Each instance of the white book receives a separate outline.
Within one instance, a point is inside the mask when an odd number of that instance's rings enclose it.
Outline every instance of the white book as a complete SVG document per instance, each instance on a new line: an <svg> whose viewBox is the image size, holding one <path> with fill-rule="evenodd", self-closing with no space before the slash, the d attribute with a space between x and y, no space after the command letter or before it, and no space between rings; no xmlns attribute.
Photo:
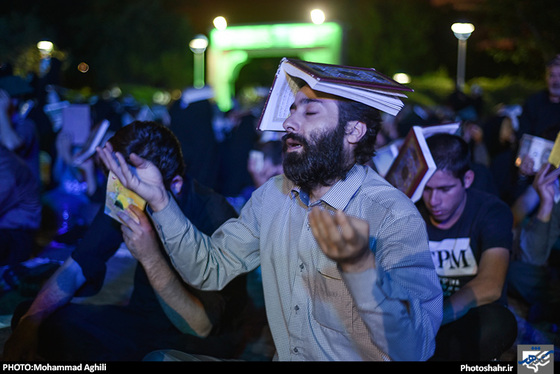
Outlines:
<svg viewBox="0 0 560 374"><path fill-rule="evenodd" d="M371 68L365 68L309 62L286 58L282 58L260 118L258 128L263 131L284 131L282 124L289 115L291 106L300 87L298 79L303 81L313 89L366 104L394 116L401 110L404 104L401 99L407 97L402 91L413 91L408 87L403 85Z"/></svg>

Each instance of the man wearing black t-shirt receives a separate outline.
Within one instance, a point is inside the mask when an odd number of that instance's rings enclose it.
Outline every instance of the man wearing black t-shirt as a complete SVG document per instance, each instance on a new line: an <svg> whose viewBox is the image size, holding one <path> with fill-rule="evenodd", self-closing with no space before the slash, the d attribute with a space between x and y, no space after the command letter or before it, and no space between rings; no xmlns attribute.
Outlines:
<svg viewBox="0 0 560 374"><path fill-rule="evenodd" d="M512 215L508 206L493 195L469 188L476 177L470 167L468 145L458 136L447 134L436 134L426 140L438 169L425 186L422 199L417 205L426 222L432 258L444 292L443 322L436 338L436 352L431 360L489 360L497 358L513 344L517 334L516 319L506 306L504 286L512 243Z"/></svg>
<svg viewBox="0 0 560 374"><path fill-rule="evenodd" d="M519 128L517 132L519 140L524 133L542 137L549 128L560 125L560 54L554 57L551 61L547 63L545 70L546 85L546 89L541 90L528 97L523 107L523 111L519 119Z"/></svg>
<svg viewBox="0 0 560 374"><path fill-rule="evenodd" d="M106 262L116 251L124 240L131 235L130 229L105 214L102 207L85 236L71 256L49 280L20 318L14 313L15 330L7 343L3 358L7 360L30 360L38 358L51 360L94 361L140 360L151 351L166 348L179 349L188 352L228 358L238 353L242 339L241 323L247 298L245 277L239 277L220 292L204 292L193 289L183 282L169 262L169 258L161 251L153 250L151 258L139 258L134 280L134 288L128 305L82 305L69 303L74 296L92 295L101 289L106 269ZM127 156L134 153L150 159L161 170L166 188L174 196L185 215L196 222L209 234L228 219L238 215L224 198L187 177L179 143L169 129L155 123L135 121L119 130L109 141L113 147ZM143 227L143 244L160 246L159 239L149 225ZM136 211L141 223L149 222L145 213Z"/></svg>

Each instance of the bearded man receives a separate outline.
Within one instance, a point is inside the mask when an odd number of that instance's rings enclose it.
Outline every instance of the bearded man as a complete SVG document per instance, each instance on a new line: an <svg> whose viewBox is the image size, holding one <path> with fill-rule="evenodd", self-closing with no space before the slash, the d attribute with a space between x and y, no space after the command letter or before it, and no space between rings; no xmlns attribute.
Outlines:
<svg viewBox="0 0 560 374"><path fill-rule="evenodd" d="M228 220L211 236L202 235L184 216L164 189L157 171L149 162L133 155L129 157L137 172L133 174L120 154L112 151L110 145L98 150L101 158L123 183L146 199L150 216L175 267L188 283L203 289L220 289L236 276L261 266L266 312L276 349L276 360L340 361L345 360L427 360L434 352L434 339L442 318L442 294L429 251L425 224L411 201L364 164L373 156L375 139L380 126L380 112L368 106L312 90L309 86L302 86L296 96L285 124L283 174L272 178L253 193L237 219ZM163 360L191 359L175 351L161 354Z"/></svg>

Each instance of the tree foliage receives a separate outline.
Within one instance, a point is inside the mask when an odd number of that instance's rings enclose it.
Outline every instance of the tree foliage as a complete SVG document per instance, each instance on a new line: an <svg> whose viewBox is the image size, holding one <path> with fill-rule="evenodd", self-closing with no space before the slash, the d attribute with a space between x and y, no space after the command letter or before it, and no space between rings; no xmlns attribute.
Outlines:
<svg viewBox="0 0 560 374"><path fill-rule="evenodd" d="M484 2L481 20L488 31L488 41L486 51L498 63L516 67L519 73L525 77L542 78L545 64L554 56L560 53L560 3L556 0L493 0Z"/></svg>
<svg viewBox="0 0 560 374"><path fill-rule="evenodd" d="M2 34L10 37L0 39L1 61L13 61L27 49L34 47L38 40L48 39L55 43L56 47L66 52L66 63L65 83L69 86L87 84L99 89L118 83L143 83L148 85L182 88L192 80L192 55L188 48L188 42L193 35L187 18L174 12L173 1L143 0L98 0L91 2L80 2L64 0L46 2L42 1L24 0L18 5L11 4L11 8L0 20L8 22L0 22ZM87 74L79 73L75 67L81 62L85 62L91 67Z"/></svg>
<svg viewBox="0 0 560 374"><path fill-rule="evenodd" d="M466 18L477 26L468 42L467 79L477 76L497 77L502 74L534 79L542 78L543 64L560 50L560 3L556 0L496 0L476 1L477 7L459 11L449 3L436 7L431 0L324 0L325 4L330 4L331 19L342 23L345 33L343 59L345 63L361 66L372 66L390 75L401 70L416 76L443 68L452 74L456 70L457 41L450 31L450 23ZM142 84L168 88L181 88L192 83L192 55L187 44L194 35L189 18L195 17L189 10L202 7L211 8L215 5L203 1L165 0L98 0L86 2L70 0L20 0L3 2L0 12L0 61L17 63L21 69L28 69L37 62L29 56L38 53L35 46L38 40L50 39L65 56L64 84L69 87L91 86L95 90L122 83ZM267 11L267 4L245 0L236 2L223 2L231 12L236 11L235 19L242 23L259 23ZM295 18L284 22L301 21L303 12L309 5L304 2L284 2L282 11L268 16L267 20L290 14ZM83 61L91 67L87 74L78 73L76 66Z"/></svg>

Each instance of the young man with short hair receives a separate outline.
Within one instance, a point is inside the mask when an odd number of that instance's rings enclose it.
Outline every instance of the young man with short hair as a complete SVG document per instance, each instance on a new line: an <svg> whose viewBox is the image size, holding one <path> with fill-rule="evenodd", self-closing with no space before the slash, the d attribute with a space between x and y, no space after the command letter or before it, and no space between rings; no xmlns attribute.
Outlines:
<svg viewBox="0 0 560 374"><path fill-rule="evenodd" d="M147 216L140 210L132 212L139 217L139 221L130 221L126 227L105 214L102 206L84 237L66 261L49 280L30 305L23 305L21 313L15 313L15 330L5 346L4 360L30 360L34 359L84 361L140 361L151 351L171 347L189 352L227 358L236 357L242 346L244 332L241 326L247 301L246 278L242 276L236 278L221 291L202 292L187 285L173 269ZM201 231L210 234L223 222L238 215L222 196L203 186L185 174L185 167L178 140L168 128L154 122L135 121L123 127L108 141L126 157L132 153L141 155L155 165L162 176L162 187L177 204L178 209L199 225ZM70 303L73 297L95 295L103 284L107 262L124 240L126 244L139 261L135 274L133 290L128 305L82 305ZM141 244L150 256L139 257L136 250Z"/></svg>
<svg viewBox="0 0 560 374"><path fill-rule="evenodd" d="M439 276L444 295L443 321L436 340L436 351L433 360L488 360L496 358L513 344L517 333L516 319L506 306L504 286L512 243L512 214L508 206L493 195L470 188L476 176L470 166L470 155L467 143L459 136L447 134L436 134L427 139L428 146L438 169L425 186L421 200L417 205L426 222L433 262Z"/></svg>

